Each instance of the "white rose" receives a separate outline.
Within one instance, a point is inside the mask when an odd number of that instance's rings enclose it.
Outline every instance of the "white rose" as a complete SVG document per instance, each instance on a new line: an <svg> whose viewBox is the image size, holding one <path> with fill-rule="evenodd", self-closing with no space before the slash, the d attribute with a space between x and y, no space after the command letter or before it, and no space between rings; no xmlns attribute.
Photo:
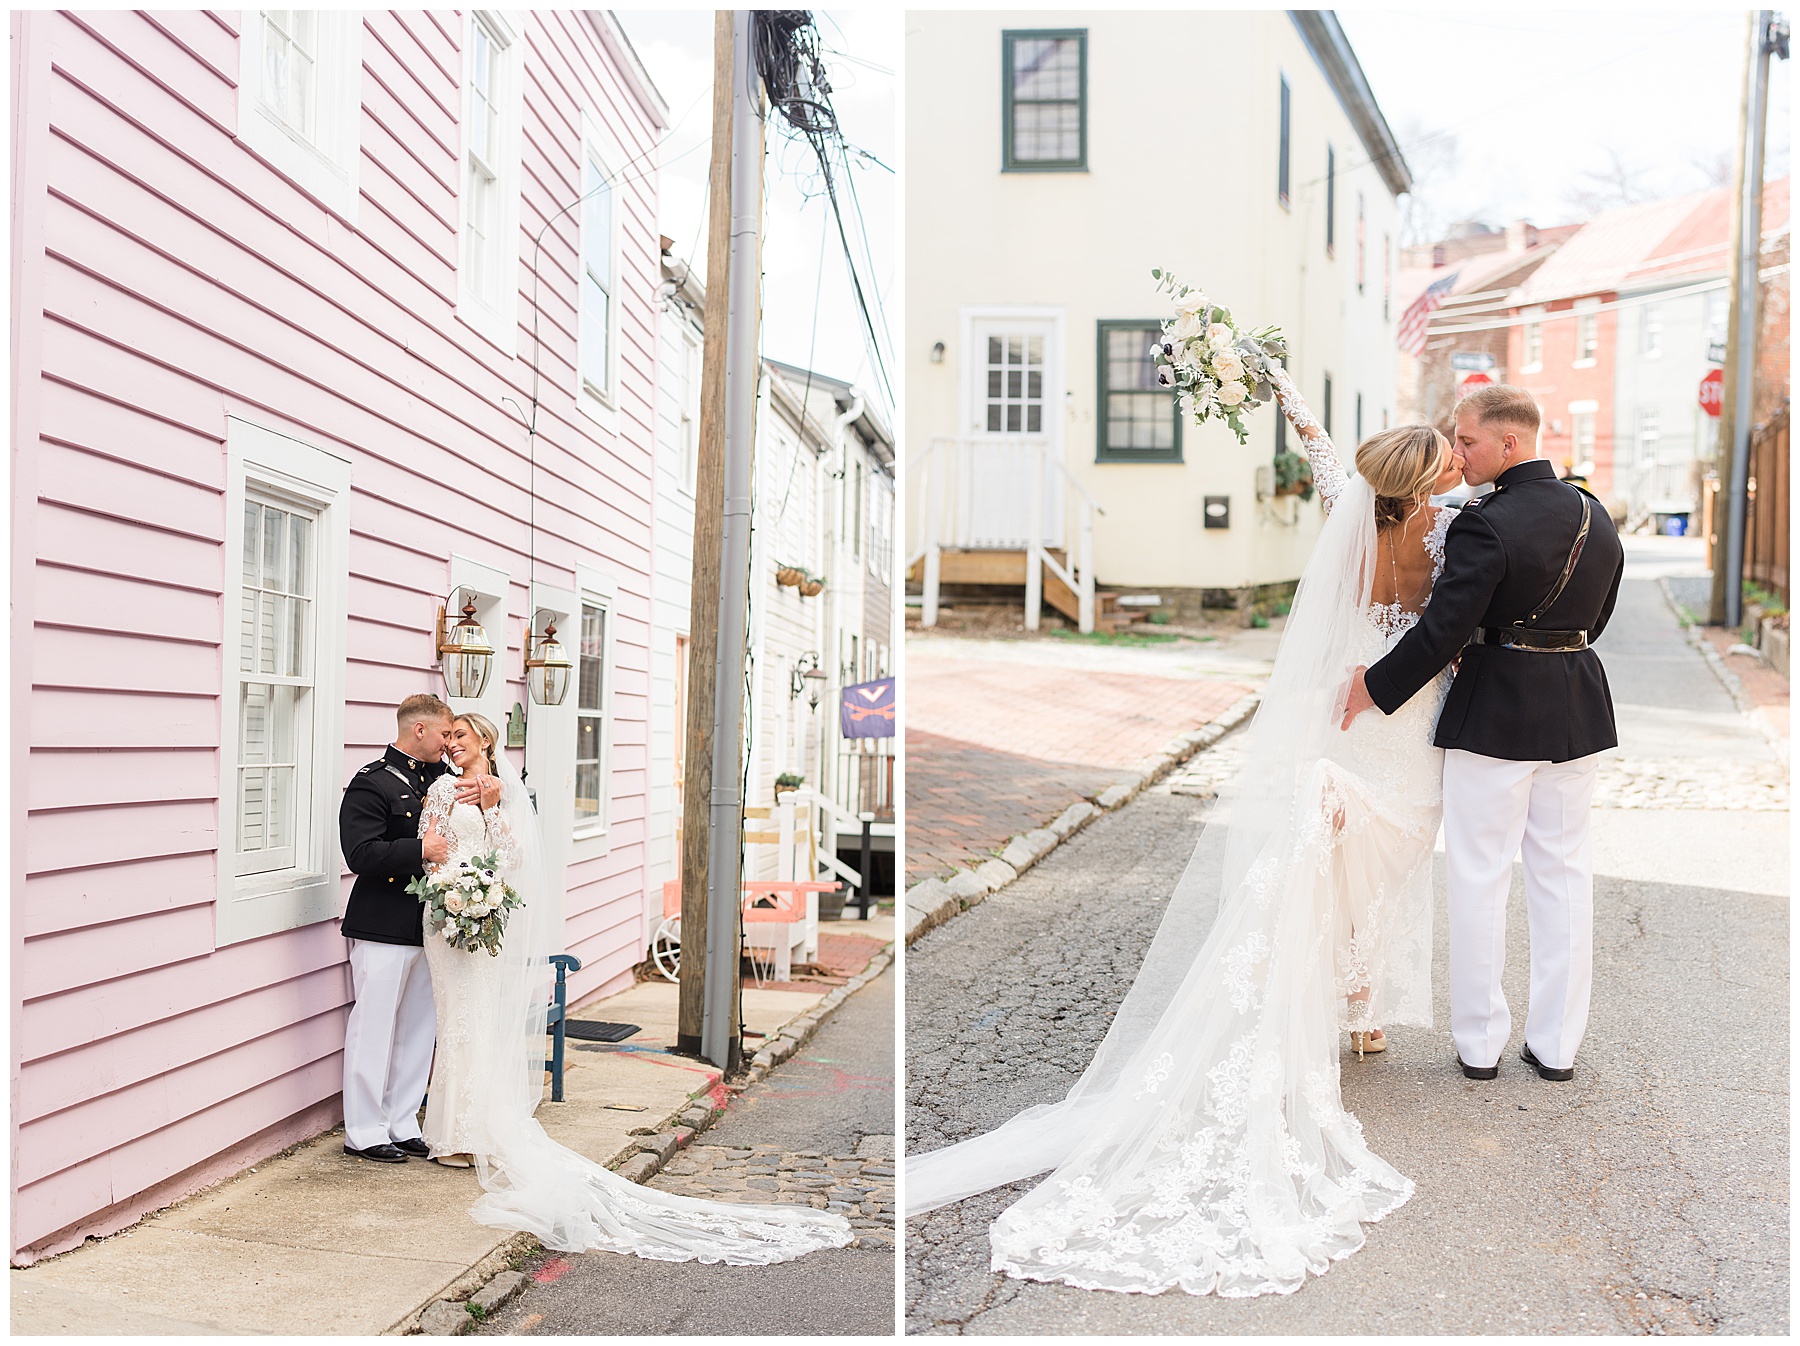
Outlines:
<svg viewBox="0 0 1800 1346"><path fill-rule="evenodd" d="M1187 342L1201 335L1203 328L1197 315L1190 311L1183 311L1175 323L1170 334L1178 342Z"/></svg>
<svg viewBox="0 0 1800 1346"><path fill-rule="evenodd" d="M1240 405L1246 399L1247 391L1241 382L1233 380L1223 383L1218 391L1218 399L1223 406L1230 408Z"/></svg>
<svg viewBox="0 0 1800 1346"><path fill-rule="evenodd" d="M1244 368L1241 357L1233 350L1226 350L1215 353L1211 366L1221 382L1231 382L1241 379L1244 373Z"/></svg>
<svg viewBox="0 0 1800 1346"><path fill-rule="evenodd" d="M1231 346L1234 340L1232 330L1228 325L1221 323L1213 323L1206 330L1207 342L1216 350L1223 350Z"/></svg>
<svg viewBox="0 0 1800 1346"><path fill-rule="evenodd" d="M452 915L460 915L465 908L465 900L459 892L453 891L446 895L444 903L446 910Z"/></svg>
<svg viewBox="0 0 1800 1346"><path fill-rule="evenodd" d="M1202 292L1195 290L1188 290L1177 302L1178 310L1185 313L1195 313L1209 306L1209 302Z"/></svg>

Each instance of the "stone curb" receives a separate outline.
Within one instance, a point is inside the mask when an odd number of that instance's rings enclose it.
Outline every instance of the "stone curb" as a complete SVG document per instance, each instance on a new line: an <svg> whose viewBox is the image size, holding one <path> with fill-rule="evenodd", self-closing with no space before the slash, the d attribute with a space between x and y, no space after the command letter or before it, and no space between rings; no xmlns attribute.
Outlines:
<svg viewBox="0 0 1800 1346"><path fill-rule="evenodd" d="M947 878L927 878L905 893L906 943L908 947L925 933L985 900L988 895L1007 885L1096 818L1118 808L1247 721L1260 703L1260 692L1248 694L1205 725L1171 739L1159 752L1148 756L1092 799L1071 804L1054 822L1011 839L998 857L972 869L959 869Z"/></svg>
<svg viewBox="0 0 1800 1346"><path fill-rule="evenodd" d="M1684 610L1669 587L1666 576L1656 582L1665 602L1677 620L1688 643L1697 650L1727 692L1737 709L1755 725L1769 743L1781 763L1786 764L1789 746L1787 740L1759 712L1753 699L1736 673L1732 671L1698 624L1690 623Z"/></svg>
<svg viewBox="0 0 1800 1346"><path fill-rule="evenodd" d="M480 1304L484 1317L515 1297L524 1287L527 1278L510 1268L514 1257L528 1255L539 1246L531 1235L517 1234L458 1279L444 1293L398 1325L395 1334L462 1335L477 1321L466 1305ZM612 1170L636 1184L644 1184L725 1112L696 1095L659 1123L635 1128L633 1146ZM877 978L893 961L892 945L879 951L863 971L829 993L818 1005L786 1026L779 1037L754 1056L742 1084L726 1086L735 1092L758 1082L801 1047L849 996Z"/></svg>

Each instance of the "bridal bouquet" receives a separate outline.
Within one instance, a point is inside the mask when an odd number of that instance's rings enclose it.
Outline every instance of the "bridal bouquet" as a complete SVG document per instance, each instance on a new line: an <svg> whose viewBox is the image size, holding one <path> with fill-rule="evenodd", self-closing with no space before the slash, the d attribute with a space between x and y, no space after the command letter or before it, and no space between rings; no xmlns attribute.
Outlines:
<svg viewBox="0 0 1800 1346"><path fill-rule="evenodd" d="M1242 445L1249 437L1240 413L1269 401L1275 394L1268 370L1273 362L1287 358L1287 344L1278 327L1272 326L1245 332L1233 320L1228 310L1211 302L1202 292L1178 281L1170 272L1152 269L1159 290L1167 288L1175 301L1178 316L1163 322L1161 338L1153 349L1159 385L1177 390L1181 411L1199 425L1216 416L1225 418Z"/></svg>
<svg viewBox="0 0 1800 1346"><path fill-rule="evenodd" d="M410 881L405 891L416 896L426 908L443 938L455 948L471 952L483 948L492 956L498 952L507 912L523 905L515 890L500 877L497 853L471 857Z"/></svg>

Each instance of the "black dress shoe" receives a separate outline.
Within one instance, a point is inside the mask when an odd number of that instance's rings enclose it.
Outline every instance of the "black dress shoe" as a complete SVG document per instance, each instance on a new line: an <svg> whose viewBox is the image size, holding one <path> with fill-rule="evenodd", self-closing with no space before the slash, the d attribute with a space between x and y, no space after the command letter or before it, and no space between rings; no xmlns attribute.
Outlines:
<svg viewBox="0 0 1800 1346"><path fill-rule="evenodd" d="M1534 1068L1543 1080L1561 1082L1572 1080L1574 1073L1573 1067L1558 1069L1546 1066L1538 1059L1526 1042L1521 1054L1523 1060Z"/></svg>
<svg viewBox="0 0 1800 1346"><path fill-rule="evenodd" d="M1498 1066L1480 1067L1472 1066L1464 1063L1458 1054L1457 1062L1466 1078L1477 1080L1492 1080L1496 1078L1498 1073Z"/></svg>
<svg viewBox="0 0 1800 1346"><path fill-rule="evenodd" d="M393 1147L412 1157L425 1158L429 1157L430 1151L428 1144L419 1136L398 1142L393 1142Z"/></svg>
<svg viewBox="0 0 1800 1346"><path fill-rule="evenodd" d="M391 1143L383 1143L363 1149L356 1149L346 1143L343 1148L347 1155L383 1163L403 1163L407 1161L407 1154Z"/></svg>

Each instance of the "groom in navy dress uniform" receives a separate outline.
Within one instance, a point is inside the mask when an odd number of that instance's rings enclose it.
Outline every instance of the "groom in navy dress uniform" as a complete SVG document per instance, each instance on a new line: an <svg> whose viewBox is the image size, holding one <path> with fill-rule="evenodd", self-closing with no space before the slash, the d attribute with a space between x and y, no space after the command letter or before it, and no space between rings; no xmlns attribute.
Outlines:
<svg viewBox="0 0 1800 1346"><path fill-rule="evenodd" d="M429 1154L415 1115L426 1091L435 1039L435 1019L429 969L423 956L421 905L405 886L448 855L448 842L436 833L419 836L419 817L428 788L447 768L441 759L453 721L450 708L436 696L421 694L406 699L397 710L397 736L381 757L359 769L347 785L340 810L340 839L347 866L357 875L340 929L349 942L354 1001L347 1026L344 1059L345 1151L353 1156L392 1164ZM491 777L457 786L458 798L490 809L499 802L500 783Z"/></svg>
<svg viewBox="0 0 1800 1346"><path fill-rule="evenodd" d="M1505 956L1505 911L1514 857L1523 854L1532 976L1521 1058L1547 1080L1568 1080L1587 1024L1592 981L1593 893L1589 813L1599 754L1619 741L1605 672L1591 645L1610 621L1622 576L1623 549L1607 509L1537 456L1539 409L1523 389L1490 384L1459 403L1454 429L1468 484L1495 483L1493 493L1471 500L1446 532L1444 570L1419 621L1383 659L1354 674L1343 725L1371 706L1391 715L1460 654L1461 662L1442 709L1434 742L1445 752L1443 797L1449 905L1451 1027L1460 1066L1468 1078L1493 1079L1511 1032L1511 1014L1500 985Z"/></svg>

